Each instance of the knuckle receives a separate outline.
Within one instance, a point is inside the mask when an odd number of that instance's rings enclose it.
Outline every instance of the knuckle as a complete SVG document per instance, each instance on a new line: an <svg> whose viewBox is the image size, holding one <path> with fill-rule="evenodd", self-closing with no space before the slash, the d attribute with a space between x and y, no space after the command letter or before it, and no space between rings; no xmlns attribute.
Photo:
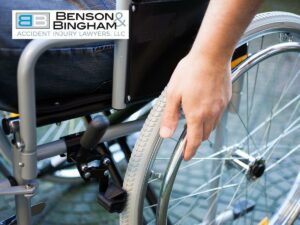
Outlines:
<svg viewBox="0 0 300 225"><path fill-rule="evenodd" d="M225 108L227 104L227 102L225 98L222 98L220 101L220 105L221 109Z"/></svg>
<svg viewBox="0 0 300 225"><path fill-rule="evenodd" d="M191 110L193 111L189 111L187 114L187 117L188 123L192 123L192 124L196 123L200 123L202 120L202 119L204 116L205 115L204 112L200 111L202 112L195 112L195 110Z"/></svg>
<svg viewBox="0 0 300 225"><path fill-rule="evenodd" d="M221 110L222 109L218 106L214 106L213 108L212 106L211 113L212 117L216 117L220 114Z"/></svg>
<svg viewBox="0 0 300 225"><path fill-rule="evenodd" d="M212 113L216 115L219 115L223 111L227 104L225 100L223 99L218 100L217 102L212 109L213 112Z"/></svg>

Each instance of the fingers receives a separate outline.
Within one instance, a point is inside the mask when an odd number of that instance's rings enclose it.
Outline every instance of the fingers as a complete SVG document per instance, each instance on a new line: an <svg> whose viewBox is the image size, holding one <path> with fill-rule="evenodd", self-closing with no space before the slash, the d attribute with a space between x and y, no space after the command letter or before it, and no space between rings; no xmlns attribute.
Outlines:
<svg viewBox="0 0 300 225"><path fill-rule="evenodd" d="M213 130L217 128L217 126L221 123L222 115L219 115L215 122L213 126Z"/></svg>
<svg viewBox="0 0 300 225"><path fill-rule="evenodd" d="M186 147L184 153L184 160L190 160L195 154L197 149L200 145L202 141L203 135L203 123L200 118L195 121L187 119L187 142Z"/></svg>
<svg viewBox="0 0 300 225"><path fill-rule="evenodd" d="M221 122L224 112L224 111L227 109L223 108L216 114L217 116L217 117L214 123L212 131L213 130L216 128L217 128L217 127Z"/></svg>
<svg viewBox="0 0 300 225"><path fill-rule="evenodd" d="M187 121L187 144L184 153L184 159L186 160L190 160L195 154L198 148L201 144L201 143L209 138L210 134L214 128L217 120L214 116L214 114L209 114L205 116L203 116L202 117L200 113L199 116L194 118L190 118L189 119L188 114L186 119Z"/></svg>
<svg viewBox="0 0 300 225"><path fill-rule="evenodd" d="M180 113L179 110L181 101L179 95L178 97L173 94L167 93L167 95L166 108L165 108L161 122L160 131L160 136L163 138L170 138L173 134L177 126L178 121Z"/></svg>
<svg viewBox="0 0 300 225"><path fill-rule="evenodd" d="M204 121L203 130L203 137L202 141L204 141L208 139L210 134L212 131L214 127L214 121L213 123L210 121L206 121L205 123Z"/></svg>

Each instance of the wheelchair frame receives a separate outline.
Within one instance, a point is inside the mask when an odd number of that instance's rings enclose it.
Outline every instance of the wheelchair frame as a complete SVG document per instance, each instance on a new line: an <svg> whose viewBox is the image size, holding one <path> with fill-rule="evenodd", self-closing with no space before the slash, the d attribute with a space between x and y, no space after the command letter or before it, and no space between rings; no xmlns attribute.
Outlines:
<svg viewBox="0 0 300 225"><path fill-rule="evenodd" d="M19 185L12 187L8 179L0 181L1 190L0 195L4 195L11 194L15 195L16 211L17 221L22 221L23 225L32 225L31 206L31 198L34 194L37 188L36 175L37 177L37 161L47 158L65 153L67 149L66 143L62 140L57 141L37 147L36 140L36 121L35 84L35 66L38 59L44 52L50 48L99 42L99 40L32 40L26 47L22 53L18 65L17 75L18 87L18 104L20 116L20 121L19 138L14 145L12 150L11 146L2 130L0 132L0 148L3 153L13 163L13 175ZM126 105L124 101L125 95L126 75L128 40L116 40L114 51L112 107L116 109L124 109ZM108 129L101 141L106 141L118 138L140 130L143 124L143 120L130 122L112 126ZM116 10L128 10L131 1L127 0L116 0Z"/></svg>

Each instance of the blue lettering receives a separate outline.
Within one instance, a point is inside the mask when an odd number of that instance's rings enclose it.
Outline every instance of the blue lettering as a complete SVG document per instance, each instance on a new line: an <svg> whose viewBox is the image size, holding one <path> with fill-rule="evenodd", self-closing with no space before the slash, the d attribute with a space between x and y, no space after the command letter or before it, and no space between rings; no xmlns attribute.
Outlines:
<svg viewBox="0 0 300 225"><path fill-rule="evenodd" d="M18 25L21 27L31 27L32 25L32 15L19 15L18 18Z"/></svg>

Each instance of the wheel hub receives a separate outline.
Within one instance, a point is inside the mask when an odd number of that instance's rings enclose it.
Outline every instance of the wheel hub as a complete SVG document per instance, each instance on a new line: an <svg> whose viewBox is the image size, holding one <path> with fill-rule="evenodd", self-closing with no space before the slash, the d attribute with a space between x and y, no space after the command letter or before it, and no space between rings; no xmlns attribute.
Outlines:
<svg viewBox="0 0 300 225"><path fill-rule="evenodd" d="M248 180L255 180L261 177L264 173L266 167L265 165L265 161L262 157L258 156L259 157L254 157L250 155L245 151L241 148L237 148L236 150L232 152L232 155L230 161L229 159L229 164L240 170L243 170Z"/></svg>
<svg viewBox="0 0 300 225"><path fill-rule="evenodd" d="M261 158L256 158L254 162L252 163L250 163L248 172L247 174L250 179L255 180L258 178L260 178L264 173L266 167L265 166L265 160Z"/></svg>

